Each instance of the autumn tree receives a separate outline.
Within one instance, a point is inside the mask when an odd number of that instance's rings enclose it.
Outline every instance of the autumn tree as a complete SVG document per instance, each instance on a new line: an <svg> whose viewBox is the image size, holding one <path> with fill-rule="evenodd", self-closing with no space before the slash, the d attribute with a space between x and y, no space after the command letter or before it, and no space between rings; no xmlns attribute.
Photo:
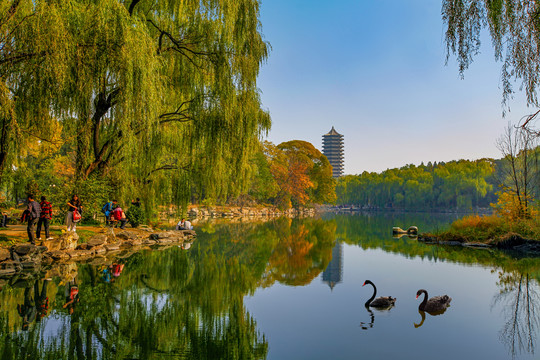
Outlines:
<svg viewBox="0 0 540 360"><path fill-rule="evenodd" d="M531 205L535 197L535 193L538 188L539 182L538 155L537 149L538 143L538 138L521 127L514 127L509 123L504 134L497 140L497 146L503 155L503 163L501 167L499 182L502 189L501 198L498 205L507 204L500 209L503 212L510 212L517 218L526 218L531 216Z"/></svg>

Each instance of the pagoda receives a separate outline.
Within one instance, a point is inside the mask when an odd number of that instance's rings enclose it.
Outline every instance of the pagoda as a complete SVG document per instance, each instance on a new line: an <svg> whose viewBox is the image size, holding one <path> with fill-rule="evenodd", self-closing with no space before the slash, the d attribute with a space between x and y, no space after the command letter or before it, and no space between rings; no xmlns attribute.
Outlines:
<svg viewBox="0 0 540 360"><path fill-rule="evenodd" d="M339 177L343 175L344 163L344 147L343 142L344 136L340 134L333 128L327 134L323 135L323 153L328 159L332 167L333 171L332 176L335 178Z"/></svg>

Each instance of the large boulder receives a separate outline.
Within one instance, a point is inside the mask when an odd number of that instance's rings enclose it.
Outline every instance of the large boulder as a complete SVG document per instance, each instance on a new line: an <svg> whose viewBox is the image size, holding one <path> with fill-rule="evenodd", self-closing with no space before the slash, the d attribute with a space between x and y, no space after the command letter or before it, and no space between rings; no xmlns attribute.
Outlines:
<svg viewBox="0 0 540 360"><path fill-rule="evenodd" d="M62 234L57 240L59 243L58 249L61 250L68 250L75 249L77 245L79 238L78 234L74 232L69 232Z"/></svg>
<svg viewBox="0 0 540 360"><path fill-rule="evenodd" d="M11 251L16 253L20 256L29 255L39 252L36 245L35 245L27 243L25 244L18 244L11 247Z"/></svg>

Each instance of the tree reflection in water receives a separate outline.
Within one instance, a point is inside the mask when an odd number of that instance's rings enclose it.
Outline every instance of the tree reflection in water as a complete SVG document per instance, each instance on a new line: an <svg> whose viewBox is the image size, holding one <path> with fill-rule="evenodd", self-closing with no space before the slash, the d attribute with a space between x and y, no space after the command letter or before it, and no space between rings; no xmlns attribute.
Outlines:
<svg viewBox="0 0 540 360"><path fill-rule="evenodd" d="M0 293L3 308L0 312L0 352L3 359L155 359L165 357L199 359L265 359L269 350L267 340L258 330L256 322L244 307L243 298L260 287L269 286L276 281L288 284L307 284L328 265L335 238L335 223L313 219L300 221L285 219L262 225L241 224L224 226L212 234L201 234L188 252L176 247L161 251L151 251L128 254L121 260L123 271L112 279L110 272L116 264L97 266L86 264L59 265L45 274L36 274L36 279L54 276L47 288L51 311L37 323L30 324L28 331L20 331L22 321L16 311L16 304L24 301L23 289L33 284L34 278L21 288L6 287ZM80 300L70 313L66 306L66 286L76 277Z"/></svg>
<svg viewBox="0 0 540 360"><path fill-rule="evenodd" d="M500 293L495 296L493 301L493 305L502 304L502 311L506 321L504 326L500 332L500 337L513 357L525 351L534 355L538 326L540 321L538 311L540 300L538 289L538 280L530 277L528 273L524 274L516 271L511 273L499 272L499 280L498 284L501 288Z"/></svg>

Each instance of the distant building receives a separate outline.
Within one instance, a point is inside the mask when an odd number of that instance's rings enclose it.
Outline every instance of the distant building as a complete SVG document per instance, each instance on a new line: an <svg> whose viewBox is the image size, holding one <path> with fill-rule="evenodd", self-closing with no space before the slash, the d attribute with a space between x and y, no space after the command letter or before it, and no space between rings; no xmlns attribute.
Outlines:
<svg viewBox="0 0 540 360"><path fill-rule="evenodd" d="M322 281L329 286L332 291L335 285L342 282L343 266L343 253L341 241L337 240L335 245L332 251L332 258L327 267L323 272L322 277Z"/></svg>
<svg viewBox="0 0 540 360"><path fill-rule="evenodd" d="M339 177L343 175L344 163L344 147L343 142L344 136L340 134L333 127L327 134L323 135L323 153L328 159L332 167L333 171L333 177L335 178Z"/></svg>

